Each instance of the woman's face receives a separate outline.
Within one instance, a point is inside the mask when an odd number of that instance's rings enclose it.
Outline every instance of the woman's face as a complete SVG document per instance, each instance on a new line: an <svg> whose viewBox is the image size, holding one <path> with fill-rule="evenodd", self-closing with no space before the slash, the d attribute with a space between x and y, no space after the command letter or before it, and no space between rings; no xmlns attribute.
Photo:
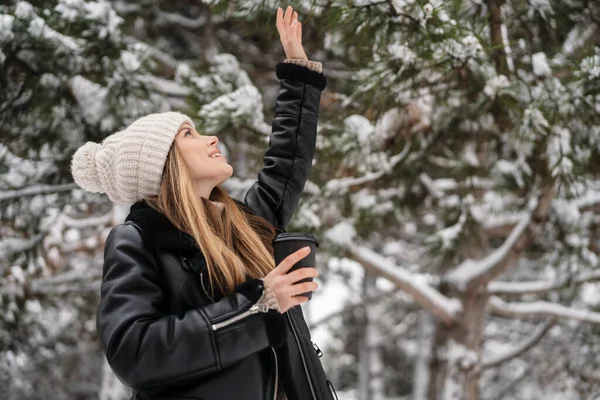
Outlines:
<svg viewBox="0 0 600 400"><path fill-rule="evenodd" d="M233 168L223 156L212 156L215 152L220 153L219 149L217 148L218 138L215 136L200 135L189 123L185 122L179 129L175 137L175 141L186 163L190 168L198 186L199 194L203 197L208 198L214 187L222 183L232 176L233 172Z"/></svg>

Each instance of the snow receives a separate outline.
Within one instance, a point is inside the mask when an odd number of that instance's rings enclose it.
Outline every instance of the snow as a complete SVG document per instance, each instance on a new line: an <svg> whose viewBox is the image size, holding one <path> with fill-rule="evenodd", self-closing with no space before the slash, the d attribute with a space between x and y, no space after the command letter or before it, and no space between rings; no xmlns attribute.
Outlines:
<svg viewBox="0 0 600 400"><path fill-rule="evenodd" d="M271 128L264 120L262 101L262 95L254 85L245 85L234 91L225 94L202 106L198 114L201 118L205 119L206 123L203 127L206 134L216 134L223 128L229 124L236 126L249 126L266 135L271 133Z"/></svg>
<svg viewBox="0 0 600 400"><path fill-rule="evenodd" d="M108 1L104 0L94 1L70 0L60 0L54 9L63 19L73 23L76 19L81 18L90 21L92 21L102 27L98 30L98 39L105 39L109 37L116 40L120 34L119 27L124 21L116 12Z"/></svg>
<svg viewBox="0 0 600 400"><path fill-rule="evenodd" d="M600 313L584 309L571 308L560 304L543 301L535 301L527 303L508 303L497 297L493 297L488 301L494 310L502 315L506 315L515 317L538 316L553 316L573 319L596 324L600 324Z"/></svg>
<svg viewBox="0 0 600 400"><path fill-rule="evenodd" d="M446 39L440 44L433 45L434 51L434 57L437 59L442 59L447 58L444 56L449 56L455 64L464 63L467 59L474 58L483 52L483 48L476 37L471 34L469 34L459 40L453 39Z"/></svg>
<svg viewBox="0 0 600 400"><path fill-rule="evenodd" d="M4 43L9 41L14 38L14 34L12 30L13 23L15 18L11 15L4 14L0 14L0 42Z"/></svg>
<svg viewBox="0 0 600 400"><path fill-rule="evenodd" d="M597 54L584 58L581 62L581 72L588 75L589 79L596 79L600 78L600 52L597 51Z"/></svg>
<svg viewBox="0 0 600 400"><path fill-rule="evenodd" d="M33 7L31 4L25 1L19 1L15 9L15 16L20 19L30 19L35 15Z"/></svg>
<svg viewBox="0 0 600 400"><path fill-rule="evenodd" d="M351 251L362 264L368 263L371 267L376 269L376 274L384 277L393 282L399 287L414 297L418 297L424 301L426 305L421 304L430 312L435 313L441 311L448 317L452 317L461 311L462 307L458 300L447 298L427 283L427 277L409 272L405 269L400 267L390 260L365 247L358 246L358 247L353 246Z"/></svg>
<svg viewBox="0 0 600 400"><path fill-rule="evenodd" d="M546 54L542 52L539 52L532 55L532 63L533 73L537 76L543 77L544 76L550 76L552 72L547 60Z"/></svg>
<svg viewBox="0 0 600 400"><path fill-rule="evenodd" d="M569 130L563 127L554 126L552 130L553 135L551 137L547 148L548 162L548 167L552 172L552 176L555 176L559 174L564 175L570 175L573 167L572 161L568 157L572 151L570 142L571 140L571 134Z"/></svg>
<svg viewBox="0 0 600 400"><path fill-rule="evenodd" d="M532 293L543 292L551 289L555 285L551 282L545 281L538 281L518 282L520 281L511 282L493 281L488 284L488 292L493 293L521 294L526 293Z"/></svg>
<svg viewBox="0 0 600 400"><path fill-rule="evenodd" d="M100 85L87 79L80 75L75 75L70 79L69 84L73 94L76 99L85 118L89 123L94 124L98 123L101 118L103 118L106 113L106 103L105 101L108 90Z"/></svg>
<svg viewBox="0 0 600 400"><path fill-rule="evenodd" d="M448 274L448 279L456 284L460 288L466 288L471 282L488 274L492 273L494 269L498 268L506 259L516 243L525 232L529 225L531 220L531 215L529 212L515 227L511 233L501 246L488 254L485 258L478 260L467 259L460 264L456 269ZM533 203L528 206L532 207Z"/></svg>
<svg viewBox="0 0 600 400"><path fill-rule="evenodd" d="M600 204L600 191L590 190L586 191L584 195L572 201L573 206L580 209L583 209ZM572 215L577 217L577 221L579 217L579 213L575 214Z"/></svg>
<svg viewBox="0 0 600 400"><path fill-rule="evenodd" d="M492 78L487 81L484 89L484 93L489 97L493 99L499 94L500 94L502 89L508 87L510 83L505 75L500 75Z"/></svg>
<svg viewBox="0 0 600 400"><path fill-rule="evenodd" d="M328 268L331 273L328 275L326 284L322 284L319 278L315 278L315 281L319 283L319 288L313 292L312 299L306 303L303 303L301 307L306 310L307 324L310 325L329 316L335 316L349 304L355 303L358 297L357 294L362 292L362 279L364 275L364 271L358 262L345 258L333 257L329 259ZM331 337L327 322L316 326L311 329L311 336L313 341L325 352L326 346L330 345L335 338Z"/></svg>
<svg viewBox="0 0 600 400"><path fill-rule="evenodd" d="M444 229L440 230L435 233L434 237L439 238L441 242L442 250L447 250L452 249L455 247L457 240L463 229L466 221L466 213L462 213L457 223Z"/></svg>
<svg viewBox="0 0 600 400"><path fill-rule="evenodd" d="M533 12L536 11L545 19L546 19L553 14L553 10L548 0L530 0L529 18L533 19Z"/></svg>
<svg viewBox="0 0 600 400"><path fill-rule="evenodd" d="M141 63L138 57L133 53L129 51L125 50L122 51L120 56L122 64L125 70L132 73L136 71L141 68Z"/></svg>
<svg viewBox="0 0 600 400"><path fill-rule="evenodd" d="M37 16L30 21L29 26L27 32L35 38L39 37L43 37L49 39L58 39L59 42L65 45L72 50L77 50L78 46L72 38L65 37L65 36L55 31L48 27L43 19Z"/></svg>
<svg viewBox="0 0 600 400"><path fill-rule="evenodd" d="M370 209L374 207L378 204L378 198L373 194L369 192L369 189L364 188L359 191L353 194L351 198L355 209L360 210L366 210Z"/></svg>
<svg viewBox="0 0 600 400"><path fill-rule="evenodd" d="M515 71L514 62L512 55L512 51L510 46L510 42L508 36L508 32L506 24L502 22L501 27L501 31L504 49L506 56L506 60L509 71L513 72ZM503 5L502 4L501 9L503 9L507 6Z"/></svg>
<svg viewBox="0 0 600 400"><path fill-rule="evenodd" d="M586 283L582 285L580 294L581 298L585 305L592 307L598 307L600 304L600 283Z"/></svg>
<svg viewBox="0 0 600 400"><path fill-rule="evenodd" d="M389 54L392 59L401 61L402 64L409 65L413 64L417 59L416 53L411 50L407 45L401 43L395 42L389 45L388 45L387 49Z"/></svg>
<svg viewBox="0 0 600 400"><path fill-rule="evenodd" d="M355 231L354 226L350 221L344 220L325 231L324 236L329 240L339 245L350 245L356 235L356 231Z"/></svg>
<svg viewBox="0 0 600 400"><path fill-rule="evenodd" d="M344 120L344 132L351 135L357 139L359 144L369 146L370 140L375 128L367 118L361 115L351 115Z"/></svg>
<svg viewBox="0 0 600 400"><path fill-rule="evenodd" d="M158 77L156 76L147 74L143 75L137 75L141 82L145 82L151 84L154 89L159 92L166 95L180 97L185 97L189 95L190 91L189 87L181 85L175 81Z"/></svg>

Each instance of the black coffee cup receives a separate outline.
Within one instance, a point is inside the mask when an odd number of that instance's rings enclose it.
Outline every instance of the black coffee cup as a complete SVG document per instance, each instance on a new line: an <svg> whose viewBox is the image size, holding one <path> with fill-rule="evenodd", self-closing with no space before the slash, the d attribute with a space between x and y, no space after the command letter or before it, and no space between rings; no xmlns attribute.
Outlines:
<svg viewBox="0 0 600 400"><path fill-rule="evenodd" d="M304 247L309 246L311 250L309 254L291 267L288 273L300 268L309 267L315 267L315 263L316 249L319 245L315 236L311 234L298 232L279 233L273 240L272 244L274 252L275 264L277 266L288 256ZM296 296L307 296L310 300L312 297L312 291L302 293ZM314 278L310 277L311 278L305 278L295 283L295 284L303 282L312 282Z"/></svg>

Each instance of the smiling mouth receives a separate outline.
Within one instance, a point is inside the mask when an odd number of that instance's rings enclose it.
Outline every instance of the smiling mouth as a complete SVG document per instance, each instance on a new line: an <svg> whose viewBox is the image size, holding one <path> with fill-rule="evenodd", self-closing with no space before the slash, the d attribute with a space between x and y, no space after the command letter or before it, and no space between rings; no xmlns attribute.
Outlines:
<svg viewBox="0 0 600 400"><path fill-rule="evenodd" d="M219 153L217 153L213 156L209 156L209 158L214 159L220 159L218 158L225 160L226 160L224 156L223 156Z"/></svg>

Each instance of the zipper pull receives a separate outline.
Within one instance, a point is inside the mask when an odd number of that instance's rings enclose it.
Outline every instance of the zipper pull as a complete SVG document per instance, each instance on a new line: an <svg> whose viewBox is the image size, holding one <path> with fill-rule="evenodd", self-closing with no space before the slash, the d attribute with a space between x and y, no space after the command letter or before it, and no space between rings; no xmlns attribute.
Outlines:
<svg viewBox="0 0 600 400"><path fill-rule="evenodd" d="M312 344L315 351L319 358L321 358L323 354L322 352L316 343L311 341Z"/></svg>
<svg viewBox="0 0 600 400"><path fill-rule="evenodd" d="M250 308L250 312L253 314L259 312L267 313L269 308L267 304L262 304L256 303Z"/></svg>

